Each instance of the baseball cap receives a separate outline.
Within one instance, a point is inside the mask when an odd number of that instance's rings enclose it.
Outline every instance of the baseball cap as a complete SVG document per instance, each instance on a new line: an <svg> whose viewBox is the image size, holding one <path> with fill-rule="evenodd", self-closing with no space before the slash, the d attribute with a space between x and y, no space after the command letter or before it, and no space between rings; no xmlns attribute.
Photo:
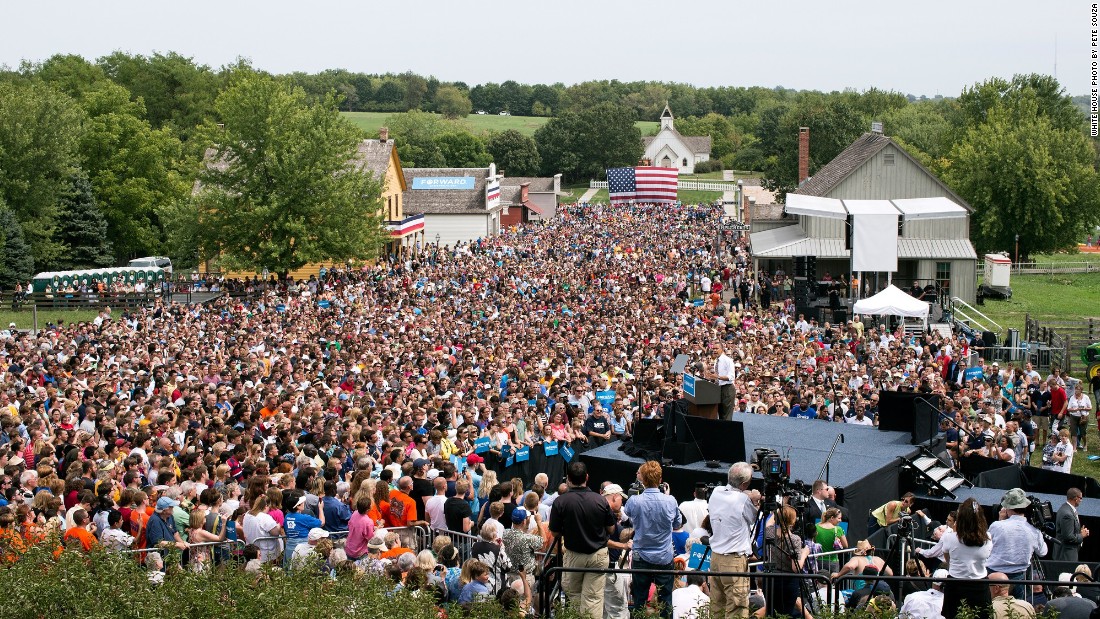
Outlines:
<svg viewBox="0 0 1100 619"><path fill-rule="evenodd" d="M413 465L414 469L419 469L431 463L429 460L423 458L419 458L414 461Z"/></svg>
<svg viewBox="0 0 1100 619"><path fill-rule="evenodd" d="M470 466L477 464L484 463L484 458L477 454L471 454L467 456L467 464Z"/></svg>
<svg viewBox="0 0 1100 619"><path fill-rule="evenodd" d="M316 542L321 539L329 537L329 532L323 529L317 527L310 529L307 540Z"/></svg>
<svg viewBox="0 0 1100 619"><path fill-rule="evenodd" d="M610 484L605 487L601 494L604 496L608 496L617 494L622 496L623 498L627 498L626 494L620 485L616 484Z"/></svg>
<svg viewBox="0 0 1100 619"><path fill-rule="evenodd" d="M523 508L516 507L512 513L511 518L512 522L517 524L522 522L527 519L528 515L527 511Z"/></svg>
<svg viewBox="0 0 1100 619"><path fill-rule="evenodd" d="M294 509L296 509L302 506L306 503L306 497L307 496L303 495L298 498L298 499L294 505Z"/></svg>
<svg viewBox="0 0 1100 619"><path fill-rule="evenodd" d="M947 569L936 569L932 576L933 580L933 585L942 585L942 581L949 577L949 573Z"/></svg>
<svg viewBox="0 0 1100 619"><path fill-rule="evenodd" d="M179 501L178 501L166 496L163 496L157 499L156 506L156 511L161 511L179 506Z"/></svg>

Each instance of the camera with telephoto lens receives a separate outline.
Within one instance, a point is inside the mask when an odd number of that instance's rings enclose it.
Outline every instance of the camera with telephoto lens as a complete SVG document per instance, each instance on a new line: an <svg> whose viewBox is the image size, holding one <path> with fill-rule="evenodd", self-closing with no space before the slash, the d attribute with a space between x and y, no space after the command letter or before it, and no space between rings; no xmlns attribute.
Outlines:
<svg viewBox="0 0 1100 619"><path fill-rule="evenodd" d="M896 531L899 536L910 534L913 530L913 515L907 512L902 512L897 522L897 529Z"/></svg>
<svg viewBox="0 0 1100 619"><path fill-rule="evenodd" d="M1033 495L1028 495L1028 499L1030 503L1025 515L1028 523L1040 531L1048 533L1053 533L1055 528L1055 513L1051 501L1042 501Z"/></svg>

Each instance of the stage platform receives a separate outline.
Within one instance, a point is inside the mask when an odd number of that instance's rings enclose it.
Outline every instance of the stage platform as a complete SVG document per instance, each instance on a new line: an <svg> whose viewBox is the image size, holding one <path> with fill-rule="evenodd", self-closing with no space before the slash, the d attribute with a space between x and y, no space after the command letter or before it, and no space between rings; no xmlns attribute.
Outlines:
<svg viewBox="0 0 1100 619"><path fill-rule="evenodd" d="M851 521L849 539L862 539L866 532L866 513L887 501L897 498L900 457L912 457L920 451L910 443L911 436L909 432L881 431L873 427L847 425L815 420L738 413L733 420L744 425L745 452L750 459L756 448L770 448L791 461L791 479L811 484L817 479L837 434L844 434L845 442L838 445L831 461L828 482L838 489L838 502L848 509ZM578 454L589 467L591 484L595 486L607 479L626 487L634 480L638 466L645 460L628 456L619 449L619 442ZM697 482L723 484L731 461L721 460L722 467L708 470L703 462L666 468L665 477L679 501L689 499ZM760 482L758 473L754 485Z"/></svg>

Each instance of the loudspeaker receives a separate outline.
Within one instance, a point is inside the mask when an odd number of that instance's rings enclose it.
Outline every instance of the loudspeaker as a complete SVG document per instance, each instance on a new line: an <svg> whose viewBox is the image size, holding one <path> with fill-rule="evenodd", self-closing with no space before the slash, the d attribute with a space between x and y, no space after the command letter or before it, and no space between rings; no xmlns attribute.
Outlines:
<svg viewBox="0 0 1100 619"><path fill-rule="evenodd" d="M802 256L796 256L794 259L794 277L806 277L806 258Z"/></svg>
<svg viewBox="0 0 1100 619"><path fill-rule="evenodd" d="M817 256L808 256L806 259L807 278L812 281L817 282L817 269L816 265L817 261Z"/></svg>
<svg viewBox="0 0 1100 619"><path fill-rule="evenodd" d="M839 324L844 325L847 321L847 309L837 309L832 312L833 324Z"/></svg>
<svg viewBox="0 0 1100 619"><path fill-rule="evenodd" d="M689 464L700 461L703 457L698 446L693 443L680 443L673 440L666 440L664 447L664 457L672 460L674 464L681 465Z"/></svg>
<svg viewBox="0 0 1100 619"><path fill-rule="evenodd" d="M879 429L883 431L898 431L910 433L913 445L924 442L938 432L937 411L940 405L939 395L905 392L897 392L880 390L879 421Z"/></svg>

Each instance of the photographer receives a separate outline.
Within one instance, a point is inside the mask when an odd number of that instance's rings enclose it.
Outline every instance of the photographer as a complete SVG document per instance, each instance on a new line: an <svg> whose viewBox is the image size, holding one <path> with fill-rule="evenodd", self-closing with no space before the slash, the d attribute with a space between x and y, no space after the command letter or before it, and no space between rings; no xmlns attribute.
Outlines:
<svg viewBox="0 0 1100 619"><path fill-rule="evenodd" d="M710 539L712 553L711 572L747 572L748 557L752 554L752 533L757 517L757 510L745 492L753 475L752 466L745 462L740 462L730 466L727 485L715 488L708 502L708 511L713 533ZM714 576L710 580L711 602L711 615L712 619L740 618L749 616L749 577L724 577Z"/></svg>
<svg viewBox="0 0 1100 619"><path fill-rule="evenodd" d="M1040 531L1030 524L1026 517L1027 510L1031 507L1031 503L1021 488L1013 488L1002 497L999 519L987 528L992 542L992 547L986 568L991 572L999 572L1005 574L1009 580L1025 580L1033 554L1041 557L1047 553L1047 546ZM1011 594L1015 599L1024 599L1025 587L1021 585L1012 585Z"/></svg>
<svg viewBox="0 0 1100 619"><path fill-rule="evenodd" d="M654 461L647 461L638 469L637 477L646 490L627 501L622 511L634 524L633 569L672 570L674 555L671 532L682 524L679 508L674 498L667 494L667 485L659 490L662 478L661 464ZM662 617L670 619L672 614L673 575L634 574L631 589L635 612L645 609L651 583L655 583Z"/></svg>

